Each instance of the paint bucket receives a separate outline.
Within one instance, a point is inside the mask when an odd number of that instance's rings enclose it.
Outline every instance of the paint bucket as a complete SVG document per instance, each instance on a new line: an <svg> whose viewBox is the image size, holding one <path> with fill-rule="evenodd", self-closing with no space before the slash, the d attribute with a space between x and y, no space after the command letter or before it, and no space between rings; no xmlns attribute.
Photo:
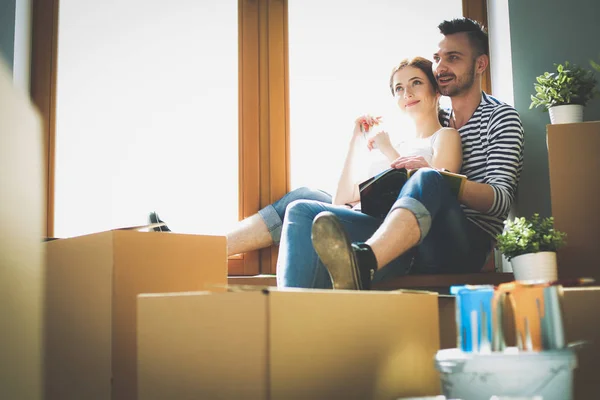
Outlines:
<svg viewBox="0 0 600 400"><path fill-rule="evenodd" d="M492 341L492 300L494 296L494 287L490 285L481 285L473 286L467 285L465 286L451 286L450 293L456 296L457 347L463 351L468 352L490 352Z"/></svg>
<svg viewBox="0 0 600 400"><path fill-rule="evenodd" d="M435 358L435 364L440 373L443 395L449 398L458 398L464 400L475 400L488 399L495 396L529 397L540 396L545 400L573 400L573 371L576 366L576 356L574 350L569 348L539 352L521 352L515 347L509 347L503 352L496 352L485 354L464 352L459 349L447 349L438 351Z"/></svg>
<svg viewBox="0 0 600 400"><path fill-rule="evenodd" d="M502 293L507 294L511 302L513 309L516 333L517 345L521 350L532 351L555 350L564 348L566 344L563 322L562 301L563 292L561 285L553 285L516 282L499 285L497 292L497 296Z"/></svg>

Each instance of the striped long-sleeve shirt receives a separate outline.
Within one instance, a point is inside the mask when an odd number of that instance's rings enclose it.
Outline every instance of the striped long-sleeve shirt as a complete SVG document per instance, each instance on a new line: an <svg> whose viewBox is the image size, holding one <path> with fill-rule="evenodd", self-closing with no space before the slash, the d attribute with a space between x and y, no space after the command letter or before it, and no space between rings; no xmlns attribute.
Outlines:
<svg viewBox="0 0 600 400"><path fill-rule="evenodd" d="M524 141L522 125L517 111L512 107L483 92L481 102L468 122L459 131L462 140L463 160L461 171L469 180L490 185L494 192L494 199L492 207L485 214L461 205L468 219L494 237L503 231L503 222L507 217L511 205L515 198L518 183L523 165L523 153ZM448 126L450 113L447 109L443 116L444 125Z"/></svg>

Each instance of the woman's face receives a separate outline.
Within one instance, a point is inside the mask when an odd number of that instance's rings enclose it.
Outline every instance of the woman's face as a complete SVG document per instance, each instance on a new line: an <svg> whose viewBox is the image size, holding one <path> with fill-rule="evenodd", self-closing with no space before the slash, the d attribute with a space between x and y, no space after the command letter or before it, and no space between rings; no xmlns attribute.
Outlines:
<svg viewBox="0 0 600 400"><path fill-rule="evenodd" d="M432 85L424 72L418 68L410 66L406 66L395 73L393 77L392 85L396 101L399 107L403 112L407 112L413 118L423 113L434 112L437 114L439 96L434 90Z"/></svg>

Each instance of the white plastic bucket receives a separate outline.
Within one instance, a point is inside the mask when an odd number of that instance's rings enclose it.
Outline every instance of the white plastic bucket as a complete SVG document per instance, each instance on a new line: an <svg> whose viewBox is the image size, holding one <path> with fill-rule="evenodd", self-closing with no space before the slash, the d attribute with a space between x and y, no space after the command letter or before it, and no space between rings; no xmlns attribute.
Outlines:
<svg viewBox="0 0 600 400"><path fill-rule="evenodd" d="M566 349L538 352L520 352L515 348L507 348L506 352L500 352L487 354L473 353L465 353L458 349L439 350L435 358L436 367L440 372L443 394L449 398L458 398L462 400L475 400L488 399L494 396L511 396L515 397L524 396L541 396L545 400L573 400L573 370L576 366L576 355L572 349Z"/></svg>
<svg viewBox="0 0 600 400"><path fill-rule="evenodd" d="M453 399L448 399L444 396L427 396L425 397L420 397L400 398L395 400L451 400Z"/></svg>

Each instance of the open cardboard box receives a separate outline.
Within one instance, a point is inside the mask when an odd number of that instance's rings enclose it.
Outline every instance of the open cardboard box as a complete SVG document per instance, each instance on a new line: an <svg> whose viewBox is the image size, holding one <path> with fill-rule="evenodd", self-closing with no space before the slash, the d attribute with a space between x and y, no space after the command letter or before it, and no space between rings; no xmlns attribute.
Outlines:
<svg viewBox="0 0 600 400"><path fill-rule="evenodd" d="M142 232L130 229L120 229L71 238L54 240L45 243L47 266L45 302L45 398L53 400L109 399L128 400L136 399L136 296L141 293L174 292L205 290L225 290L227 270L226 238L222 236L208 236L153 232Z"/></svg>
<svg viewBox="0 0 600 400"><path fill-rule="evenodd" d="M221 293L153 294L138 296L138 395L140 400L168 399L311 399L393 399L402 397L440 394L439 380L433 360L439 346L438 305L436 293L421 293L309 290L285 290L266 289L257 291Z"/></svg>

